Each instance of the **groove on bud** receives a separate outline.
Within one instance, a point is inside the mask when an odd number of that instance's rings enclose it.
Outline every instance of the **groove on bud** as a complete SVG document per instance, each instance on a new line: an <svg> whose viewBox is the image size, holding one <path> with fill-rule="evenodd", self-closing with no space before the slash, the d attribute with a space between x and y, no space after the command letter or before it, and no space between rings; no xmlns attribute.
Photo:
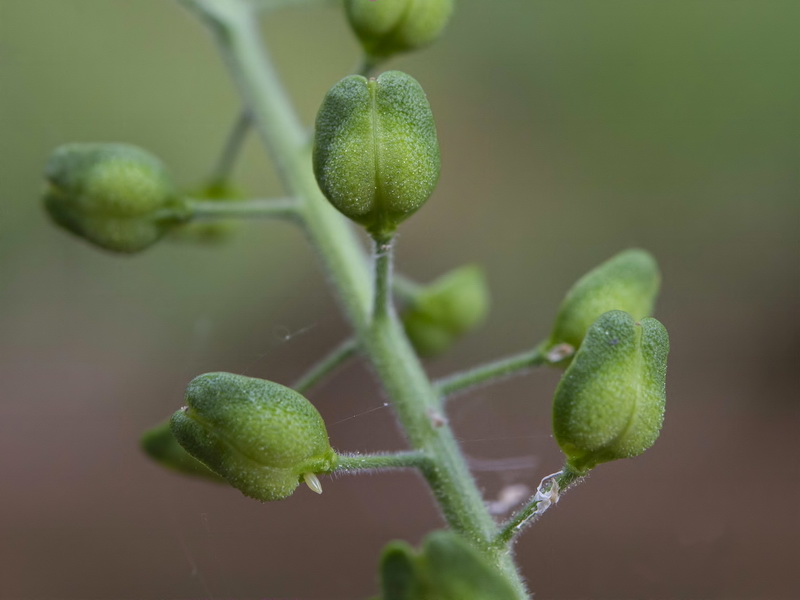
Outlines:
<svg viewBox="0 0 800 600"><path fill-rule="evenodd" d="M421 356L434 356L447 350L458 338L478 326L486 317L489 307L489 293L485 276L481 268L476 265L465 265L446 274L424 288L413 300L408 310L403 313L402 321L408 336L414 347Z"/></svg>
<svg viewBox="0 0 800 600"><path fill-rule="evenodd" d="M115 252L130 253L141 251L158 241L172 226L181 221L181 205L167 170L159 159L141 148L125 144L75 143L62 146L54 151L45 168L46 186L44 201L48 213L58 225L102 248Z"/></svg>
<svg viewBox="0 0 800 600"><path fill-rule="evenodd" d="M361 224L376 238L388 238L400 223L421 207L430 196L438 180L440 169L439 147L432 113L424 92L415 78L398 71L388 71L370 80L358 75L348 76L333 86L324 99L317 116L313 153L313 167L320 189L332 204L347 217Z"/></svg>
<svg viewBox="0 0 800 600"><path fill-rule="evenodd" d="M454 0L345 0L345 7L348 20L367 54L378 59L383 59L397 53L415 50L431 43L439 37L451 17L454 7Z"/></svg>
<svg viewBox="0 0 800 600"><path fill-rule="evenodd" d="M629 249L616 255L586 274L574 284L561 304L552 332L543 349L548 352L565 344L577 350L580 346L589 327L604 313L614 310L621 310L631 314L635 320L650 316L660 285L660 275L656 261L648 252L638 249ZM572 353L564 353L568 358Z"/></svg>
<svg viewBox="0 0 800 600"><path fill-rule="evenodd" d="M381 563L382 600L515 600L518 596L507 581L488 560L459 535L450 531L436 531L427 536L419 553L404 542L393 541L385 548Z"/></svg>
<svg viewBox="0 0 800 600"><path fill-rule="evenodd" d="M172 431L180 444L192 455L221 476L247 496L263 501L278 500L289 497L303 479L318 494L322 490L315 473L328 473L335 467L336 455L329 443L326 428L321 416L310 402L297 392L273 382L227 373L209 373L195 378L188 386L185 397L187 406L174 414L171 423Z"/></svg>
<svg viewBox="0 0 800 600"><path fill-rule="evenodd" d="M582 344L558 385L553 403L553 427L556 440L567 458L567 466L577 474L583 474L600 463L639 455L653 445L659 434L663 422L665 405L665 381L669 341L665 326L651 317L637 322L627 313L615 310L605 313L590 327Z"/></svg>

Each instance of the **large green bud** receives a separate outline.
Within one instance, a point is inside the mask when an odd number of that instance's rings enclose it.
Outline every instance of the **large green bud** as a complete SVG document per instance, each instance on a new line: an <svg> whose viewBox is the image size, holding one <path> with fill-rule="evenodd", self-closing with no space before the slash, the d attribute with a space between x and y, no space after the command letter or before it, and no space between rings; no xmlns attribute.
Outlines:
<svg viewBox="0 0 800 600"><path fill-rule="evenodd" d="M171 421L171 429L179 443L191 454L249 497L264 501L279 500L291 495L302 479L315 491L322 493L316 474L329 472L335 467L336 455L329 443L325 425L319 413L307 399L293 390L272 382L228 373L209 373L195 378L188 386L185 399L187 406L175 413Z"/></svg>
<svg viewBox="0 0 800 600"><path fill-rule="evenodd" d="M430 196L438 180L440 169L439 149L432 112L422 88L413 77L398 71L389 71L369 80L359 75L348 76L333 86L324 99L317 117L313 154L314 172L322 192L337 209L351 219L363 225L376 239L391 236L399 223L418 210Z"/></svg>
<svg viewBox="0 0 800 600"><path fill-rule="evenodd" d="M477 265L466 265L451 271L424 288L413 298L408 309L402 316L402 321L408 336L417 352L423 356L434 356L445 351L462 336L480 324L485 318L489 308L489 291L483 271Z"/></svg>
<svg viewBox="0 0 800 600"><path fill-rule="evenodd" d="M544 347L547 351L565 344L573 350L578 350L588 329L600 315L612 310L620 310L630 313L636 320L651 315L660 284L660 275L656 261L647 251L632 248L616 255L586 274L572 286L561 305L551 334Z"/></svg>
<svg viewBox="0 0 800 600"><path fill-rule="evenodd" d="M415 50L431 43L437 39L449 21L454 8L454 0L345 0L345 6L348 19L367 54L378 59L383 59L397 53Z"/></svg>
<svg viewBox="0 0 800 600"><path fill-rule="evenodd" d="M107 250L123 253L132 253L140 251L155 243L180 219L181 208L171 179L162 163L158 158L138 147L121 144L75 143L59 147L51 156L45 168L46 186L44 200L46 209L55 222L75 234Z"/></svg>
<svg viewBox="0 0 800 600"><path fill-rule="evenodd" d="M405 542L391 542L384 551L381 564L382 600L512 600L519 598L508 582L488 560L458 535L449 531L439 531L431 533L425 540L421 552L417 553Z"/></svg>
<svg viewBox="0 0 800 600"><path fill-rule="evenodd" d="M650 317L638 322L630 315L622 311L611 311L604 314L590 327L582 344L556 390L553 408L553 427L556 440L567 458L567 467L577 474L583 474L600 463L639 455L654 444L662 427L665 405L665 382L669 340L666 330L661 323Z"/></svg>

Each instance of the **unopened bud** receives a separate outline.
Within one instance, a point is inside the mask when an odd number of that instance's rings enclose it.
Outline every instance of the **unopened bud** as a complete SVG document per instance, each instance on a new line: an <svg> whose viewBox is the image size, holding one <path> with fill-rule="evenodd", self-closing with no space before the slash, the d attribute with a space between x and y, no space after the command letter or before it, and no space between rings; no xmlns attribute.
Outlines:
<svg viewBox="0 0 800 600"><path fill-rule="evenodd" d="M582 344L563 376L556 391L553 407L553 428L556 440L567 458L568 467L577 474L583 474L600 463L639 455L652 446L659 434L663 422L665 405L665 380L669 342L666 330L661 323L650 317L637 322L626 312L611 311L604 314L590 327Z"/></svg>
<svg viewBox="0 0 800 600"><path fill-rule="evenodd" d="M324 422L318 412L308 400L297 392L273 382L227 373L209 373L195 378L188 386L186 394L187 407L176 412L172 418L171 427L178 442L193 456L205 464L246 495L262 501L278 500L290 496L304 479L314 491L321 492L321 487L314 474L330 472L335 465L336 455L330 446Z"/></svg>
<svg viewBox="0 0 800 600"><path fill-rule="evenodd" d="M45 171L47 183L44 200L46 209L55 222L75 234L107 250L124 253L138 252L155 243L173 226L181 220L181 203L176 196L172 182L164 166L158 158L138 147L121 144L76 144L59 147L49 159Z"/></svg>
<svg viewBox="0 0 800 600"><path fill-rule="evenodd" d="M390 71L370 80L356 75L346 77L333 86L326 96L317 115L313 155L314 171L321 190L331 203L346 216L364 226L375 238L385 238L393 233L399 223L419 209L430 196L438 180L440 168L439 148L432 113L423 90L413 77L398 71Z"/></svg>
<svg viewBox="0 0 800 600"><path fill-rule="evenodd" d="M647 251L636 249L621 252L586 274L573 285L561 305L551 335L545 345L545 352L565 343L575 349L579 348L588 329L600 315L613 310L621 310L631 314L635 320L651 315L660 284L660 275L656 261Z"/></svg>
<svg viewBox="0 0 800 600"><path fill-rule="evenodd" d="M450 19L454 6L454 0L344 0L348 20L368 55L378 58L385 58L397 53L415 50L431 43L438 38Z"/></svg>

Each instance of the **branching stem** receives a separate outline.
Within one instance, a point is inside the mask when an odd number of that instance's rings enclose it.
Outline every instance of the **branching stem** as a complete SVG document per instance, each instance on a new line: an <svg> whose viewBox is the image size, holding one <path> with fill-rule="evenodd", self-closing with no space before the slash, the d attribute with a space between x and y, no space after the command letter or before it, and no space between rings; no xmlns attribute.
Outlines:
<svg viewBox="0 0 800 600"><path fill-rule="evenodd" d="M226 182L230 179L237 160L239 156L248 132L251 126L251 118L248 110L242 110L238 115L229 133L225 144L217 162L212 179L213 183L222 183Z"/></svg>
<svg viewBox="0 0 800 600"><path fill-rule="evenodd" d="M495 539L495 545L499 548L507 547L526 527L534 523L542 514L559 500L568 489L580 481L581 477L566 466L565 469L542 479L535 493L526 505L512 516L502 525L499 533Z"/></svg>
<svg viewBox="0 0 800 600"><path fill-rule="evenodd" d="M379 454L339 454L334 472L346 472L350 473L386 469L394 469L413 468L424 469L430 467L430 460L426 455L420 452L406 452Z"/></svg>
<svg viewBox="0 0 800 600"><path fill-rule="evenodd" d="M358 351L358 341L354 338L349 338L341 343L326 356L316 364L305 374L293 384L292 388L302 394L307 392L349 359Z"/></svg>
<svg viewBox="0 0 800 600"><path fill-rule="evenodd" d="M431 412L440 408L440 401L394 312L389 310L386 318L372 320L375 293L363 249L349 224L330 205L320 192L312 172L306 141L307 137L289 101L263 45L252 8L245 0L182 0L199 14L215 34L222 54L259 133L272 155L282 179L291 195L300 199L300 212L307 236L317 250L362 349L382 384L411 447L429 457L430 465L422 471L449 525L470 540L476 548L497 564L521 600L529 597L509 551L493 544L498 529L487 509L448 424L440 419L430 419Z"/></svg>
<svg viewBox="0 0 800 600"><path fill-rule="evenodd" d="M521 374L536 366L549 363L546 353L538 347L533 350L524 352L461 372L436 381L434 385L438 393L443 397L451 396L488 383L493 382L499 379Z"/></svg>

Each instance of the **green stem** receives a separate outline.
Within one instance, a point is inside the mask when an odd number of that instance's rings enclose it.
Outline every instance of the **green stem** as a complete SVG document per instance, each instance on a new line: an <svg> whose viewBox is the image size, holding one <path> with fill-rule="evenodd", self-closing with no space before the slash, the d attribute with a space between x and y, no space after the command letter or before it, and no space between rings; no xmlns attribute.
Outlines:
<svg viewBox="0 0 800 600"><path fill-rule="evenodd" d="M385 240L374 238L375 286L375 297L373 309L373 319L387 318L389 314L393 309L392 294L392 276L393 242L391 238Z"/></svg>
<svg viewBox="0 0 800 600"><path fill-rule="evenodd" d="M440 396L445 397L503 378L524 373L529 369L549 362L546 353L538 347L533 350L525 352L502 359L461 372L436 381L434 385Z"/></svg>
<svg viewBox="0 0 800 600"><path fill-rule="evenodd" d="M373 75L374 71L382 64L381 60L364 53L357 68L356 73L364 77L369 78Z"/></svg>
<svg viewBox="0 0 800 600"><path fill-rule="evenodd" d="M427 468L430 462L427 456L419 452L404 452L381 454L339 454L334 472L358 472L388 469L416 468L421 469Z"/></svg>
<svg viewBox="0 0 800 600"><path fill-rule="evenodd" d="M302 200L301 209L307 235L317 250L362 348L382 383L412 447L430 457L430 464L423 472L449 525L472 541L475 546L494 560L516 591L519 599L528 598L523 581L517 571L509 551L496 548L492 543L497 530L447 423L434 417L440 409L439 399L392 310L386 318L371 320L372 299L371 278L362 248L351 227L320 193L312 172L305 135L261 42L258 27L249 6L241 0L183 0L209 23L216 36L223 55L260 134L274 158L284 183L294 196Z"/></svg>
<svg viewBox="0 0 800 600"><path fill-rule="evenodd" d="M544 478L538 487L536 492L529 502L504 523L495 539L495 545L499 548L505 548L528 526L537 521L547 509L558 501L569 488L580 482L582 476L573 471L566 466L562 471ZM550 495L553 483L556 487L554 495Z"/></svg>
<svg viewBox="0 0 800 600"><path fill-rule="evenodd" d="M268 199L234 200L230 201L220 200L208 201L191 199L187 200L190 219L241 218L278 218L289 219L298 217L299 211L299 204L297 200L292 198L282 198L280 199Z"/></svg>
<svg viewBox="0 0 800 600"><path fill-rule="evenodd" d="M245 110L241 110L236 120L232 127L217 163L212 180L215 183L223 183L228 181L238 158L251 125L251 119L249 113Z"/></svg>
<svg viewBox="0 0 800 600"><path fill-rule="evenodd" d="M356 353L358 349L358 344L355 338L349 338L340 344L326 356L316 364L305 374L293 384L292 388L299 393L304 394L344 363Z"/></svg>

